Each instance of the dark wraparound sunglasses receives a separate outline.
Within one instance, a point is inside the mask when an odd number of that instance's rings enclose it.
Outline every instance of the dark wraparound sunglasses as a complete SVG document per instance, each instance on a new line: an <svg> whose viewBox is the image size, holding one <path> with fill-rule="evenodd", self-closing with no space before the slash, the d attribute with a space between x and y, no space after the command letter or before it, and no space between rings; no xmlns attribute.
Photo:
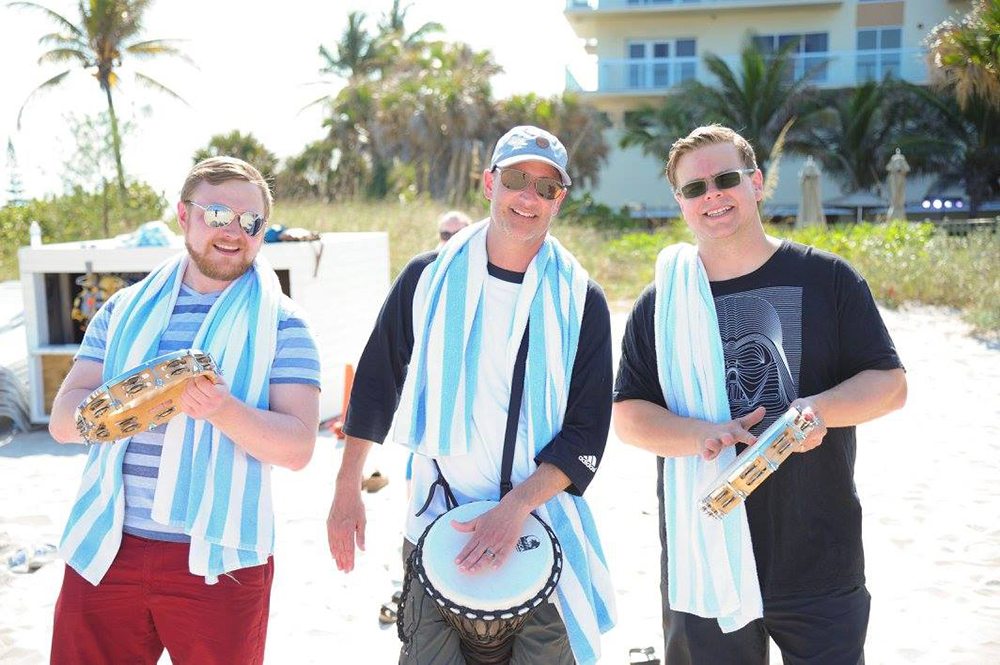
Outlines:
<svg viewBox="0 0 1000 665"><path fill-rule="evenodd" d="M535 190L539 196L547 200L555 200L565 188L561 181L548 177L534 177L522 171L508 168L499 170L500 180L504 187L512 191L520 191L533 184Z"/></svg>
<svg viewBox="0 0 1000 665"><path fill-rule="evenodd" d="M742 175L748 175L754 173L756 169L737 169L717 174L711 178L717 189L721 190L733 188L740 184ZM697 179L689 182L682 186L678 190L683 197L687 199L696 198L702 196L707 192L708 186L708 179Z"/></svg>
<svg viewBox="0 0 1000 665"><path fill-rule="evenodd" d="M448 231L443 230L439 232L439 236L442 241L447 241L452 237L458 232Z"/></svg>
<svg viewBox="0 0 1000 665"><path fill-rule="evenodd" d="M262 229L265 223L265 218L258 213L250 211L246 211L238 214L226 205L215 203L204 205L186 199L185 203L195 206L203 211L203 218L206 225L212 228L220 228L228 225L235 219L239 220L240 227L251 237L256 236Z"/></svg>

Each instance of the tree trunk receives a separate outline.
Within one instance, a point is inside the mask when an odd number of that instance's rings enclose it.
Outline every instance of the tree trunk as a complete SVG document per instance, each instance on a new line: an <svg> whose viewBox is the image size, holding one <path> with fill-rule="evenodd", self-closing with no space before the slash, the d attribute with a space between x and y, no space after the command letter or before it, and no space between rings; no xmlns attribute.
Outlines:
<svg viewBox="0 0 1000 665"><path fill-rule="evenodd" d="M111 236L109 221L108 187L109 182L105 179L102 179L103 184L102 195L102 212L104 235L105 238L110 238Z"/></svg>
<svg viewBox="0 0 1000 665"><path fill-rule="evenodd" d="M119 194L122 202L124 205L127 192L125 182L121 154L121 143L117 119L114 107L110 84L106 82L102 81L101 85L106 94L112 133L113 150L116 166L117 176L119 188Z"/></svg>

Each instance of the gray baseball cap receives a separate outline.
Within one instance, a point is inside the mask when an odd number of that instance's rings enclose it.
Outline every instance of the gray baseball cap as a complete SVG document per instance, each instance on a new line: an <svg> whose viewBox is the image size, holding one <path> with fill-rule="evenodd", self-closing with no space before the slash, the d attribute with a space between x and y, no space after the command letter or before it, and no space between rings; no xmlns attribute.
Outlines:
<svg viewBox="0 0 1000 665"><path fill-rule="evenodd" d="M514 127L499 139L494 150L490 165L491 170L496 167L502 168L526 161L541 161L555 167L560 174L563 186L571 186L571 180L566 170L568 158L566 149L556 136L538 127L525 125Z"/></svg>

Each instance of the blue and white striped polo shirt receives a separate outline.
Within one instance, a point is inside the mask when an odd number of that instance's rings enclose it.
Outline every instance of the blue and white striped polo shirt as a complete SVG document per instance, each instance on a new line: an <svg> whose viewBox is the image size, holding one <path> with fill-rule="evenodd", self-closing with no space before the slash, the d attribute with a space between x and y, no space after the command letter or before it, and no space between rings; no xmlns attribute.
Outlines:
<svg viewBox="0 0 1000 665"><path fill-rule="evenodd" d="M123 462L123 479L125 499L124 532L149 539L185 542L190 540L180 527L168 526L151 520L151 514L165 429L165 425L136 435L129 441ZM276 350L270 376L270 384L298 383L320 386L320 364L315 343L297 305L284 295L280 307ZM182 285L167 328L160 340L157 356L191 347L196 334L208 312L222 292L202 294ZM89 323L76 358L104 363L108 323L116 301L115 293Z"/></svg>

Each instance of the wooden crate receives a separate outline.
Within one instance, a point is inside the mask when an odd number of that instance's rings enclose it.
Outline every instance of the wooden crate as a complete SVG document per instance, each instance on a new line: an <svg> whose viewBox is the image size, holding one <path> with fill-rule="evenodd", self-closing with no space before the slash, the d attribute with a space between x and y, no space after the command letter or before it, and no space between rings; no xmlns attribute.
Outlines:
<svg viewBox="0 0 1000 665"><path fill-rule="evenodd" d="M45 414L50 414L53 400L70 368L73 362L73 356L69 354L45 354L41 356L43 399L43 406Z"/></svg>

